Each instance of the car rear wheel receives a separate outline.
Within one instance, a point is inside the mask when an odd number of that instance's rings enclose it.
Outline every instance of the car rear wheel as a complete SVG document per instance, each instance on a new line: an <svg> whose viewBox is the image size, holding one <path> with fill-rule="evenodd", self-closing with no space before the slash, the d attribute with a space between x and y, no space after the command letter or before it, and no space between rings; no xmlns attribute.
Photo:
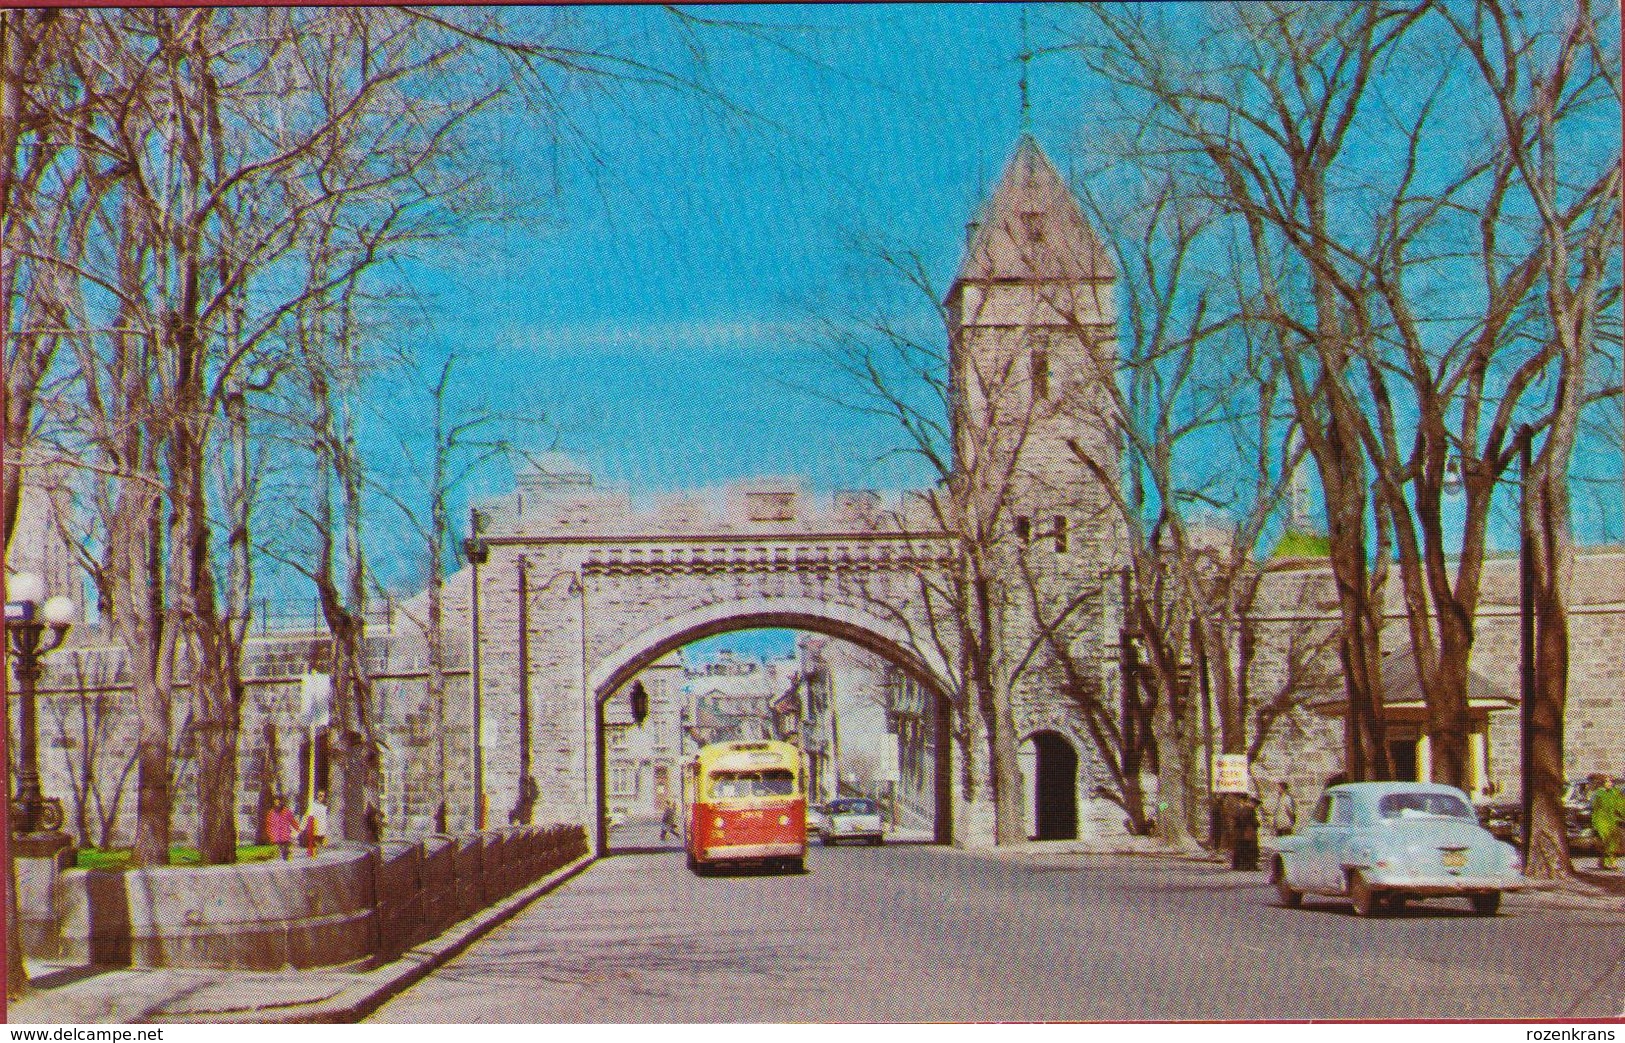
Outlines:
<svg viewBox="0 0 1625 1043"><path fill-rule="evenodd" d="M1393 893L1385 896L1384 902L1386 906L1390 911L1397 912L1403 911L1407 906L1408 896L1401 893Z"/></svg>
<svg viewBox="0 0 1625 1043"><path fill-rule="evenodd" d="M1360 871L1354 870L1349 873L1348 891L1354 914L1359 917L1370 917L1377 911L1377 896Z"/></svg>
<svg viewBox="0 0 1625 1043"><path fill-rule="evenodd" d="M1491 892L1486 894L1476 894L1471 897L1472 908L1477 916L1494 916L1498 912L1501 901L1501 892Z"/></svg>
<svg viewBox="0 0 1625 1043"><path fill-rule="evenodd" d="M1272 881L1276 889L1281 905L1287 908L1296 908L1300 906L1303 898L1302 893L1292 888L1287 882L1283 859L1277 858L1272 863L1271 873Z"/></svg>

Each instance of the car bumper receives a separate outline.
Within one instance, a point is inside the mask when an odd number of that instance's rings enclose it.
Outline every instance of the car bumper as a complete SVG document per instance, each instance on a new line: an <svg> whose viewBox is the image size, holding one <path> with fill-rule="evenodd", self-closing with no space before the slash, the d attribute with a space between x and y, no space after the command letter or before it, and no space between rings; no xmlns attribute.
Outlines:
<svg viewBox="0 0 1625 1043"><path fill-rule="evenodd" d="M1468 876L1434 875L1421 875L1398 873L1385 873L1379 870L1365 870L1365 877L1373 888L1397 890L1416 895L1436 895L1440 896L1497 891L1507 892L1521 890L1526 884L1525 878L1496 875Z"/></svg>
<svg viewBox="0 0 1625 1043"><path fill-rule="evenodd" d="M773 843L769 844L735 845L707 848L701 860L708 863L715 862L746 861L772 858L799 857L805 854L805 846L795 843Z"/></svg>

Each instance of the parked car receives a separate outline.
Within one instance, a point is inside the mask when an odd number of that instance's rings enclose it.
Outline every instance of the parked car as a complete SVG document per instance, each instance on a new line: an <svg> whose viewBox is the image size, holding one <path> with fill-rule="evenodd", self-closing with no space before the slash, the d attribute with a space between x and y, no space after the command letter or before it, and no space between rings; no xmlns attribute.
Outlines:
<svg viewBox="0 0 1625 1043"><path fill-rule="evenodd" d="M1566 781L1562 800L1566 834L1571 855L1596 854L1599 849L1599 841L1590 821L1590 787L1585 778ZM1481 824L1498 839L1517 845L1522 844L1522 807L1519 801L1499 801L1478 806L1477 812Z"/></svg>
<svg viewBox="0 0 1625 1043"><path fill-rule="evenodd" d="M1600 839L1592 827L1590 802L1593 790L1587 779L1581 778L1568 781L1565 786L1563 801L1566 830L1570 854L1600 854Z"/></svg>
<svg viewBox="0 0 1625 1043"><path fill-rule="evenodd" d="M875 801L865 798L843 798L831 802L824 806L824 825L820 831L823 844L831 845L844 840L861 840L878 846L883 840L883 826L880 808Z"/></svg>
<svg viewBox="0 0 1625 1043"><path fill-rule="evenodd" d="M807 829L809 834L816 834L821 836L827 827L828 819L825 805L809 805L806 816Z"/></svg>
<svg viewBox="0 0 1625 1043"><path fill-rule="evenodd" d="M1478 915L1495 915L1503 893L1522 888L1521 860L1512 845L1496 839L1480 825L1467 796L1456 788L1427 782L1346 783L1329 788L1320 798L1301 832L1277 839L1270 862L1270 877L1284 906L1297 907L1305 894L1346 897L1359 917L1371 916L1381 907L1397 909L1413 898L1466 897Z"/></svg>
<svg viewBox="0 0 1625 1043"><path fill-rule="evenodd" d="M1477 815L1481 825L1500 841L1516 845L1521 844L1521 830L1522 814L1521 803L1495 802L1476 806Z"/></svg>

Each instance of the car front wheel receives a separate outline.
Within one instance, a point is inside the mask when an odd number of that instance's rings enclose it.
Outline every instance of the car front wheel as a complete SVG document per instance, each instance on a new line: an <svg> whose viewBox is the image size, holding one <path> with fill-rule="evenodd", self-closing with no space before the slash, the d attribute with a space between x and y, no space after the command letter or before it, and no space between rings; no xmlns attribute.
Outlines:
<svg viewBox="0 0 1625 1043"><path fill-rule="evenodd" d="M1360 871L1356 870L1349 874L1349 894L1354 914L1359 917L1371 917L1377 909L1377 896Z"/></svg>
<svg viewBox="0 0 1625 1043"><path fill-rule="evenodd" d="M1471 897L1472 908L1477 916L1494 916L1498 912L1501 901L1501 892L1491 892L1486 894L1476 894Z"/></svg>
<svg viewBox="0 0 1625 1043"><path fill-rule="evenodd" d="M1288 884L1283 860L1277 857L1272 864L1272 881L1276 889L1281 905L1287 908L1298 908L1301 904L1303 895Z"/></svg>

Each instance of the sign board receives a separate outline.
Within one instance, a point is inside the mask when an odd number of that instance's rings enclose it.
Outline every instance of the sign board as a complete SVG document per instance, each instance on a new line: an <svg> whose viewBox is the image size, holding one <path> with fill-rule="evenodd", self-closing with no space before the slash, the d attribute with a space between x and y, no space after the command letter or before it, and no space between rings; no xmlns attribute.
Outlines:
<svg viewBox="0 0 1625 1043"><path fill-rule="evenodd" d="M25 622L32 618L34 606L32 602L20 601L6 601L5 605L4 618L6 622Z"/></svg>
<svg viewBox="0 0 1625 1043"><path fill-rule="evenodd" d="M1251 793L1250 775L1246 756L1237 754L1216 754L1213 759L1213 792L1218 793Z"/></svg>
<svg viewBox="0 0 1625 1043"><path fill-rule="evenodd" d="M301 676L300 699L298 716L301 723L311 728L324 727L329 723L329 718L331 691L331 675L312 671Z"/></svg>

